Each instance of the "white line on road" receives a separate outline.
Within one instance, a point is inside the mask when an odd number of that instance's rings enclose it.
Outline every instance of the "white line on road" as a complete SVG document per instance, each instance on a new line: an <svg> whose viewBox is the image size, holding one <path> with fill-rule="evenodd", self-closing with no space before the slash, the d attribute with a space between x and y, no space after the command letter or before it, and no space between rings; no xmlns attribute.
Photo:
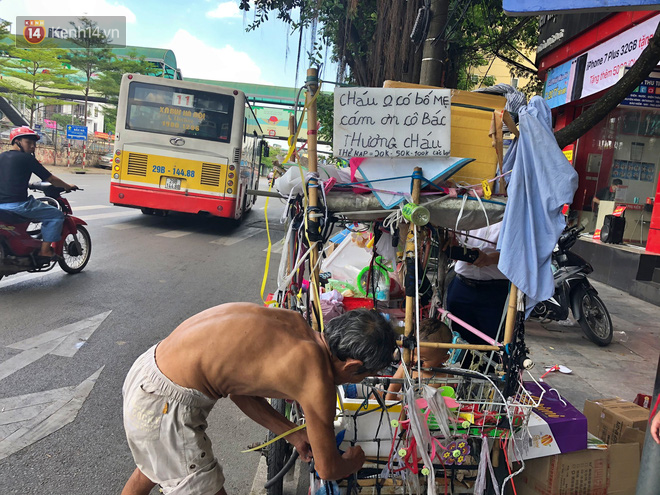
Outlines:
<svg viewBox="0 0 660 495"><path fill-rule="evenodd" d="M125 223L120 223L116 224L104 225L105 228L108 228L116 230L125 230L135 228L139 226L140 225L135 224Z"/></svg>
<svg viewBox="0 0 660 495"><path fill-rule="evenodd" d="M281 254L283 250L284 243L282 238L282 240L272 244L271 247L271 254ZM262 252L267 252L269 248L265 248Z"/></svg>
<svg viewBox="0 0 660 495"><path fill-rule="evenodd" d="M175 230L174 231L170 231L159 234L156 235L158 236L170 238L179 238L193 233L189 231L185 231Z"/></svg>
<svg viewBox="0 0 660 495"><path fill-rule="evenodd" d="M100 219L111 218L118 218L132 216L136 216L136 212L122 212L118 213L106 213L84 216L83 215L83 220L88 221Z"/></svg>
<svg viewBox="0 0 660 495"><path fill-rule="evenodd" d="M26 281L46 277L51 275L58 274L63 275L60 270L51 270L53 271L34 273L28 273L21 275L12 275L7 278L3 278L0 282L0 288L4 288L13 285Z"/></svg>
<svg viewBox="0 0 660 495"><path fill-rule="evenodd" d="M76 206L75 209L76 212L89 210L100 209L112 208L114 206L108 205L89 205L87 206Z"/></svg>
<svg viewBox="0 0 660 495"><path fill-rule="evenodd" d="M256 228L252 227L248 227L239 231L234 235L220 238L210 242L212 243L226 246L230 246L255 235L263 231L263 229Z"/></svg>

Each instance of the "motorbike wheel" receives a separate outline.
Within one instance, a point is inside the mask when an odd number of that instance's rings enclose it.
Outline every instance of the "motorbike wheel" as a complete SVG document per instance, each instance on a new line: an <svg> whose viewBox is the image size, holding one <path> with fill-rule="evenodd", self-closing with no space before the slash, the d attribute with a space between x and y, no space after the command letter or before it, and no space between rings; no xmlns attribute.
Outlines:
<svg viewBox="0 0 660 495"><path fill-rule="evenodd" d="M90 258L92 245L91 238L88 232L84 226L80 225L77 228L77 233L75 237L73 233L67 233L63 241L63 247L62 258L59 262L60 267L67 273L77 273L83 270ZM76 237L79 244L76 243Z"/></svg>
<svg viewBox="0 0 660 495"><path fill-rule="evenodd" d="M286 463L288 458L291 453L291 448L286 440L281 439L267 446L266 460L267 458L267 475L269 480L275 477L283 468ZM282 495L283 491L283 479L279 481L267 489L267 495ZM275 410L284 415L286 410L286 402L282 399L271 399L271 405ZM268 441L276 437L272 432L268 432Z"/></svg>
<svg viewBox="0 0 660 495"><path fill-rule="evenodd" d="M599 346L606 346L610 344L613 336L613 329L610 314L599 296L582 288L577 293L580 312L580 317L578 321L585 335L593 342Z"/></svg>

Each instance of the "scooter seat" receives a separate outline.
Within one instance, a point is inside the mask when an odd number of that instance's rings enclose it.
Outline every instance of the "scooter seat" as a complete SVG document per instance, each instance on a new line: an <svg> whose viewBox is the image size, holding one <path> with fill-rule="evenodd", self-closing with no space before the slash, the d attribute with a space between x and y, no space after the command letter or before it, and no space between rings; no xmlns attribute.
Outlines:
<svg viewBox="0 0 660 495"><path fill-rule="evenodd" d="M30 222L30 219L21 215L12 212L7 210L0 209L0 223L9 224L19 224L23 223Z"/></svg>

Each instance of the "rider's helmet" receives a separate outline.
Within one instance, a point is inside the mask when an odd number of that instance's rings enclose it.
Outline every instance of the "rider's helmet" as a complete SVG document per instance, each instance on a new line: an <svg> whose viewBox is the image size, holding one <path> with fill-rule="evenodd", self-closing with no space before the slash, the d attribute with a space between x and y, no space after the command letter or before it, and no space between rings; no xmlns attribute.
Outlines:
<svg viewBox="0 0 660 495"><path fill-rule="evenodd" d="M10 143L13 145L16 139L24 137L28 137L37 141L41 138L36 131L27 126L22 126L12 129L10 133Z"/></svg>

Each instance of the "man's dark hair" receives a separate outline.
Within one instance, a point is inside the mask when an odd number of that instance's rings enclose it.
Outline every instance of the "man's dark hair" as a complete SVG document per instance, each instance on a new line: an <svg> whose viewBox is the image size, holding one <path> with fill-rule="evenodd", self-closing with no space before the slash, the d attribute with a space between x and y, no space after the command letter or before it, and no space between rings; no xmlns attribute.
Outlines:
<svg viewBox="0 0 660 495"><path fill-rule="evenodd" d="M622 180L617 178L612 180L612 185L621 185L623 184Z"/></svg>
<svg viewBox="0 0 660 495"><path fill-rule="evenodd" d="M326 326L324 336L332 355L343 361L350 358L360 360L363 364L358 373L379 371L391 363L396 346L396 335L391 325L381 314L376 311L365 309L356 309L334 318Z"/></svg>

